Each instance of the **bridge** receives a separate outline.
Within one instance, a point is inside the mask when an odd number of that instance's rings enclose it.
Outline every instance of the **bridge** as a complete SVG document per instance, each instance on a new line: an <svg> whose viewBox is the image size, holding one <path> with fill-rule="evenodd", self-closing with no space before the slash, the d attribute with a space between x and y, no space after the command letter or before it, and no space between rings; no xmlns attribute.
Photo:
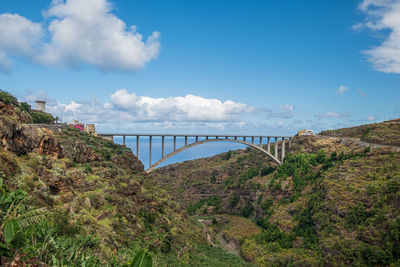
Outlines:
<svg viewBox="0 0 400 267"><path fill-rule="evenodd" d="M199 135L197 134L193 135L183 134L140 134L136 133L132 134L120 133L100 133L97 135L109 140L114 141L114 137L122 137L123 145L126 145L126 137L136 137L136 155L139 159L139 145L140 137L149 137L149 168L145 171L149 173L166 160L171 157L189 148L199 145L211 142L233 142L243 144L258 150L262 152L274 160L277 164L281 164L285 156L285 147L290 145L292 136L276 136L254 135L227 135L209 134L205 135L203 134ZM153 137L161 137L161 159L152 164L152 157ZM165 155L165 137L173 137L173 152ZM177 149L177 138L185 138L184 146ZM271 143L274 143L274 153L271 152ZM188 142L189 137L195 140L195 142L189 143ZM278 152L280 146L280 156ZM266 148L262 147L266 145Z"/></svg>

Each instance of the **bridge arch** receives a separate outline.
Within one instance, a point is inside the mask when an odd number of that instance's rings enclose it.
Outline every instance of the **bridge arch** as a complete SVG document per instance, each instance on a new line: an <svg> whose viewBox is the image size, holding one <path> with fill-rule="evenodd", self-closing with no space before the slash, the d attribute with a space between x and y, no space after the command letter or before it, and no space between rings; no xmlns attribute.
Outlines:
<svg viewBox="0 0 400 267"><path fill-rule="evenodd" d="M233 139L207 139L205 140L204 140L189 144L174 151L164 156L164 157L153 164L149 168L145 170L148 174L149 173L162 163L171 157L183 151L192 147L206 143L219 141L230 142L240 143L256 149L262 152L274 160L276 163L281 164L281 163L278 158L274 157L271 153L264 149L260 146L254 144L239 140Z"/></svg>

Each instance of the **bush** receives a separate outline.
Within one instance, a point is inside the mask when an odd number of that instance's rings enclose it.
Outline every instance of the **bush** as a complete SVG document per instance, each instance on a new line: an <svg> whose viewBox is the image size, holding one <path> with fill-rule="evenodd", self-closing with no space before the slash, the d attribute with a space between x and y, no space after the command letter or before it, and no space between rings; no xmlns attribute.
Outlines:
<svg viewBox="0 0 400 267"><path fill-rule="evenodd" d="M232 151L230 150L222 156L222 160L229 160L230 159L232 155Z"/></svg>
<svg viewBox="0 0 400 267"><path fill-rule="evenodd" d="M215 184L216 183L216 179L215 174L212 174L211 179L210 178L211 183Z"/></svg>
<svg viewBox="0 0 400 267"><path fill-rule="evenodd" d="M247 179L251 179L256 176L259 175L259 169L255 167L252 167L247 171L246 176Z"/></svg>
<svg viewBox="0 0 400 267"><path fill-rule="evenodd" d="M248 218L250 216L254 209L251 205L247 204L242 208L241 213L241 215L244 217Z"/></svg>
<svg viewBox="0 0 400 267"><path fill-rule="evenodd" d="M234 195L231 200L230 203L230 205L232 208L237 206L237 205L239 201L239 197L236 195Z"/></svg>
<svg viewBox="0 0 400 267"><path fill-rule="evenodd" d="M31 110L30 111L30 107L26 102L22 102L18 104L20 105L19 106L21 110L29 113Z"/></svg>
<svg viewBox="0 0 400 267"><path fill-rule="evenodd" d="M6 104L11 105L18 106L18 102L16 97L13 96L7 92L0 89L0 101Z"/></svg>
<svg viewBox="0 0 400 267"><path fill-rule="evenodd" d="M49 124L53 123L54 119L50 114L46 114L46 113L32 111L30 114L32 118L32 122L35 123L40 123Z"/></svg>
<svg viewBox="0 0 400 267"><path fill-rule="evenodd" d="M275 169L273 168L275 167L269 166L267 167L265 167L261 169L261 176L269 175L269 174L273 173Z"/></svg>
<svg viewBox="0 0 400 267"><path fill-rule="evenodd" d="M360 202L353 206L351 210L351 211L346 217L346 219L349 225L358 225L362 223L367 219L368 215L368 214L364 205Z"/></svg>

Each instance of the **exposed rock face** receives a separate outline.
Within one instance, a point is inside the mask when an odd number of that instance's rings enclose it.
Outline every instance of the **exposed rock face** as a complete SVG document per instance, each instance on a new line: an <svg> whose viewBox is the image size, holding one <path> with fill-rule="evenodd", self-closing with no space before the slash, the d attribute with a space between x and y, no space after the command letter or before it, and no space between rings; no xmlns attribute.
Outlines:
<svg viewBox="0 0 400 267"><path fill-rule="evenodd" d="M0 133L1 145L7 150L13 152L18 155L23 155L29 152L36 152L40 154L48 155L52 156L61 157L62 155L60 146L53 134L50 130L39 128L32 128L27 125L22 125L12 119L1 117L0 120Z"/></svg>
<svg viewBox="0 0 400 267"><path fill-rule="evenodd" d="M101 160L101 157L95 153L95 151L91 148L77 141L76 141L69 143L68 146L63 145L63 151L65 152L65 156L72 159L74 161L78 163L94 162L95 161Z"/></svg>
<svg viewBox="0 0 400 267"><path fill-rule="evenodd" d="M2 102L0 102L0 116L4 118L13 118L17 121L21 123L31 123L31 119L30 115L25 112L19 112L14 106L5 104Z"/></svg>

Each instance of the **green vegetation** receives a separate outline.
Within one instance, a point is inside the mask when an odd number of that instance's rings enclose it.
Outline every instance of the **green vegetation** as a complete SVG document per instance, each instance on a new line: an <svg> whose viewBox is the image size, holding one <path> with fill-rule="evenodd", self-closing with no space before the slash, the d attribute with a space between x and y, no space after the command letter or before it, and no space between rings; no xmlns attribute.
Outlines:
<svg viewBox="0 0 400 267"><path fill-rule="evenodd" d="M185 181L200 180L202 185L198 190L202 192L214 185L209 181L202 181L196 174L209 169L223 181L218 188L221 201L219 210L207 209L209 216L215 216L217 223L210 226L225 237L232 236L232 229L227 226L223 219L218 219L220 211L242 216L255 222L263 230L258 234L241 238L239 244L243 258L260 266L317 266L332 265L383 266L389 265L396 266L400 264L399 228L400 212L400 154L383 149L365 148L354 143L343 143L339 140L315 137L297 137L293 139L291 147L282 165L277 167L265 165L261 156L248 150L234 153L229 161L232 165L226 166L224 161L219 161L214 158L200 160L176 165L171 173L162 173L168 179L176 179L180 183L177 173L184 173ZM194 214L203 213L206 200L200 203L188 201L188 207L196 207ZM364 135L369 137L375 131L371 130ZM218 196L218 191L213 191L214 196ZM223 198L228 194L230 198ZM191 168L189 173L187 166Z"/></svg>
<svg viewBox="0 0 400 267"><path fill-rule="evenodd" d="M220 210L221 198L218 196L215 196L204 199L203 199L193 204L190 204L187 208L187 212L192 215L197 213L197 212L200 208L212 206L214 207L214 212L218 212L219 208ZM205 212L204 212L204 208L203 211L203 213L208 213L206 208Z"/></svg>
<svg viewBox="0 0 400 267"><path fill-rule="evenodd" d="M4 103L5 104L9 105L18 106L18 102L16 97L13 96L7 92L0 89L0 101Z"/></svg>
<svg viewBox="0 0 400 267"><path fill-rule="evenodd" d="M358 126L354 127L346 128L335 130L330 130L324 131L320 133L322 135L338 137L342 137L357 138L361 140L366 142L385 145L400 146L400 119L393 120L381 123L377 123Z"/></svg>
<svg viewBox="0 0 400 267"><path fill-rule="evenodd" d="M122 261L118 254L107 261L100 261L95 248L99 246L99 239L91 235L84 235L80 234L79 226L71 226L65 223L66 216L57 212L53 212L45 209L33 209L27 204L26 197L26 192L21 190L9 191L3 184L3 180L0 178L0 205L1 209L0 220L1 225L0 240L4 240L0 245L0 255L3 261L0 264L6 264L10 262L17 264L21 262L30 263L38 262L55 266L121 266L152 267L152 258L149 252L143 249L138 252L131 262L127 261Z"/></svg>
<svg viewBox="0 0 400 267"><path fill-rule="evenodd" d="M33 111L31 111L30 114L32 118L32 122L34 123L38 123L49 124L53 123L54 119L50 114Z"/></svg>

